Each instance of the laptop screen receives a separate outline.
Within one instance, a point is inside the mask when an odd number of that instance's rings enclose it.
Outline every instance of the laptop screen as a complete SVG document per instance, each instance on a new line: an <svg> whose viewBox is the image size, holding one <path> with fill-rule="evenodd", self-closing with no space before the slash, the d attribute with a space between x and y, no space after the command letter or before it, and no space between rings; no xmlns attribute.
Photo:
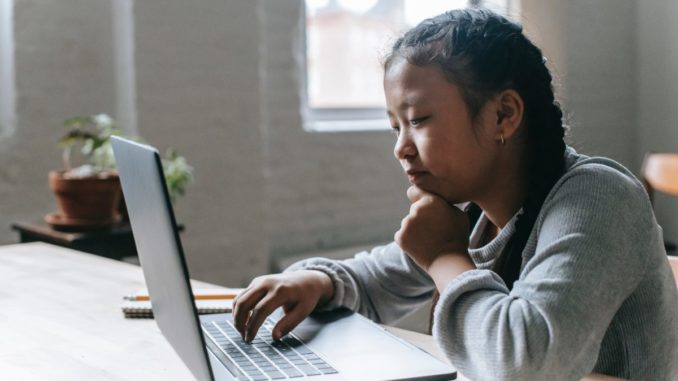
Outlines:
<svg viewBox="0 0 678 381"><path fill-rule="evenodd" d="M190 286L187 267L185 262L173 212L165 183L160 156L155 148L116 137L112 137L112 144L137 250L152 303L152 308L157 325L175 350L197 379L213 379L206 352L204 340L199 324Z"/></svg>

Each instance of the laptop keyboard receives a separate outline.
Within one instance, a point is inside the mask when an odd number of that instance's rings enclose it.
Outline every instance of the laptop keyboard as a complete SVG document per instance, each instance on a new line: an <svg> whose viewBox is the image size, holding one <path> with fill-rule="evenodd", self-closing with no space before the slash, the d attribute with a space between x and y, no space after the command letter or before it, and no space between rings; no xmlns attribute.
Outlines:
<svg viewBox="0 0 678 381"><path fill-rule="evenodd" d="M274 341L270 335L275 322L269 318L262 326L251 344L245 342L229 320L216 320L202 323L203 330L224 356L218 356L224 365L240 380L263 381L296 378L306 376L317 376L338 373L330 365L313 352L297 338L291 334L286 335L281 341Z"/></svg>

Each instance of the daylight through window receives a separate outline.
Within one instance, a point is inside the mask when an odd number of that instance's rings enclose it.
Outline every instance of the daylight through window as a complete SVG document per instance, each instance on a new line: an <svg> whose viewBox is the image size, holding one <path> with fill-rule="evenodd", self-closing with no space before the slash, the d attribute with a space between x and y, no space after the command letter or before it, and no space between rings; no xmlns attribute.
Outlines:
<svg viewBox="0 0 678 381"><path fill-rule="evenodd" d="M464 0L306 0L306 58L305 115L307 128L314 130L369 129L389 128L385 118L381 59L397 36L426 18L451 9L473 6L489 8L502 14L515 13L516 0L494 0L490 1Z"/></svg>

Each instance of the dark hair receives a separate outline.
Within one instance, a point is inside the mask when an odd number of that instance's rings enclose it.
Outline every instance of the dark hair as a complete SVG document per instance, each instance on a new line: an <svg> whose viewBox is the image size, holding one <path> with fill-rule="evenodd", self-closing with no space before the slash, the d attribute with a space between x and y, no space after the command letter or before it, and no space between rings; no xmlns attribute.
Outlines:
<svg viewBox="0 0 678 381"><path fill-rule="evenodd" d="M522 262L522 253L543 203L549 191L564 172L565 129L561 107L554 97L552 78L541 51L522 32L522 27L488 10L466 9L450 11L426 20L407 32L395 42L383 64L386 71L396 58L405 58L410 64L421 66L432 64L440 65L447 79L459 87L472 119L476 120L482 107L489 98L506 89L513 89L522 97L525 110L523 124L527 153L528 194L523 204L523 211L516 223L516 230L503 251L495 260L493 270L499 274L510 289L519 276Z"/></svg>

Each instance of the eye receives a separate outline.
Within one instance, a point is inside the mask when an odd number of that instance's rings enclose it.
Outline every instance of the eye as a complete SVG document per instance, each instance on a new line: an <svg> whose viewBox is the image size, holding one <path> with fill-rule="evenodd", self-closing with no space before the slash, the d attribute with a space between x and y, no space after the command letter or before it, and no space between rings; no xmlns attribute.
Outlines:
<svg viewBox="0 0 678 381"><path fill-rule="evenodd" d="M423 117L415 118L409 121L409 122L412 126L416 126L420 124L425 121L425 120L429 118L429 116L425 116Z"/></svg>
<svg viewBox="0 0 678 381"><path fill-rule="evenodd" d="M391 127L391 133L392 133L397 136L399 135L400 131L400 126L396 125L392 126Z"/></svg>

